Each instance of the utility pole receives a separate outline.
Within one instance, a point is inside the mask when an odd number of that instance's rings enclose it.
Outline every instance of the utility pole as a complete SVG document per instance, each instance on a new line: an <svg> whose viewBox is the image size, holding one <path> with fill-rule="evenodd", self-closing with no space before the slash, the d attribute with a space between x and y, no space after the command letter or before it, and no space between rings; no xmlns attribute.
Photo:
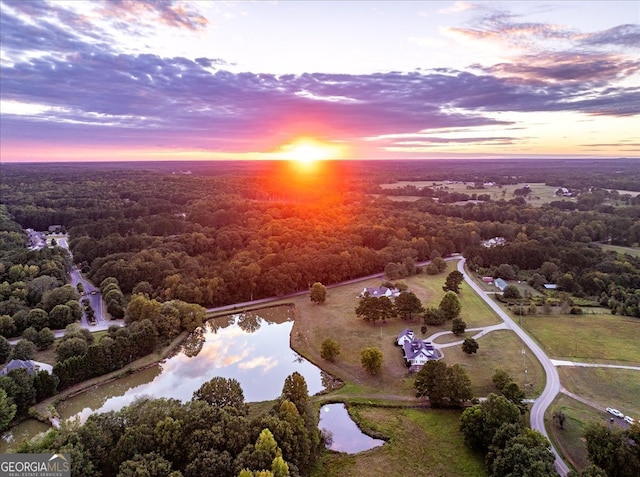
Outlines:
<svg viewBox="0 0 640 477"><path fill-rule="evenodd" d="M524 377L524 387L526 390L527 380L527 376L526 357L526 351L523 347L522 351L523 359Z"/></svg>

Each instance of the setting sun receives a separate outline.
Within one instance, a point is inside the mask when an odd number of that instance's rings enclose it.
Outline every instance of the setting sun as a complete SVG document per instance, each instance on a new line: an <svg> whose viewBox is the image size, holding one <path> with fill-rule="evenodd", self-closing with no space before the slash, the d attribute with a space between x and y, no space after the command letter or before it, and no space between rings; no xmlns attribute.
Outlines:
<svg viewBox="0 0 640 477"><path fill-rule="evenodd" d="M343 152L344 146L323 142L315 139L307 138L301 138L282 147L283 157L285 159L305 164L310 164L322 160L338 159L343 158Z"/></svg>

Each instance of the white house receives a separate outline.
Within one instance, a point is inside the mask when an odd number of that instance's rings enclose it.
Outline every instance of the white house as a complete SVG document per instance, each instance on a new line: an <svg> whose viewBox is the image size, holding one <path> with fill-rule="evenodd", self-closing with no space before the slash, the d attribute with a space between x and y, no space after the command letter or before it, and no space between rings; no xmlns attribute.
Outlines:
<svg viewBox="0 0 640 477"><path fill-rule="evenodd" d="M434 345L430 342L415 338L415 335L413 331L409 329L405 329L399 333L396 343L402 347L406 363L409 368L409 372L414 372L419 370L427 361L439 359L439 355Z"/></svg>
<svg viewBox="0 0 640 477"><path fill-rule="evenodd" d="M376 297L378 298L384 296L391 298L396 297L400 294L399 290L395 289L391 289L387 287L381 286L383 287L370 287L364 288L360 295L363 298L367 292L371 297Z"/></svg>
<svg viewBox="0 0 640 477"><path fill-rule="evenodd" d="M406 341L410 341L414 339L414 332L410 329L404 329L406 330L401 331L398 336L396 342L398 346L403 346Z"/></svg>

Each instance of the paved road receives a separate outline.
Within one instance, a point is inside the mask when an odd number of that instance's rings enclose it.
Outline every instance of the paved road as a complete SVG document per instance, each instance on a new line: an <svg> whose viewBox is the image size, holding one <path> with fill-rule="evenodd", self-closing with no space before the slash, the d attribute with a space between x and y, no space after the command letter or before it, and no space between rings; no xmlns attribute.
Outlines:
<svg viewBox="0 0 640 477"><path fill-rule="evenodd" d="M551 362L556 366L581 367L611 368L633 370L640 371L640 367L636 366L611 364L593 363L576 362L567 360L559 360L551 359Z"/></svg>
<svg viewBox="0 0 640 477"><path fill-rule="evenodd" d="M496 313L507 325L507 327L513 330L533 353L542 365L547 377L545 388L541 394L535 401L531 409L530 417L531 421L530 424L533 429L537 430L548 438L548 434L545 427L544 416L546 410L560 391L560 382L557 370L552 362L542 349L534 342L532 338L513 321L475 282L472 278L467 275L464 269L465 259L463 258L458 263L457 268L463 275L466 282ZM570 470L553 445L551 445L551 450L555 456L555 468L562 477L566 476Z"/></svg>
<svg viewBox="0 0 640 477"><path fill-rule="evenodd" d="M500 330L509 329L506 323L503 322L498 324L484 327L474 328L470 328L466 329L466 332L471 332L476 331L479 332L475 334L471 337L476 340L489 333L493 331ZM465 340L458 340L458 341L447 343L442 344L432 343L437 348L443 348L456 346L460 346ZM424 340L428 341L432 342L440 336L453 334L453 331L444 331L433 334Z"/></svg>

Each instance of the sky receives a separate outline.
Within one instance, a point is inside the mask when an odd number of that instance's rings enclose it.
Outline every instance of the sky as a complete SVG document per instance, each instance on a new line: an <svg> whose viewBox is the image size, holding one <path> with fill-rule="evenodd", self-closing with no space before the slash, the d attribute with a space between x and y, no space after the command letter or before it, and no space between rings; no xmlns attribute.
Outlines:
<svg viewBox="0 0 640 477"><path fill-rule="evenodd" d="M0 158L1 162L256 159L308 159L575 158L640 157L640 1L533 1L483 2L395 1L258 1L96 0L92 1L0 0Z"/></svg>

